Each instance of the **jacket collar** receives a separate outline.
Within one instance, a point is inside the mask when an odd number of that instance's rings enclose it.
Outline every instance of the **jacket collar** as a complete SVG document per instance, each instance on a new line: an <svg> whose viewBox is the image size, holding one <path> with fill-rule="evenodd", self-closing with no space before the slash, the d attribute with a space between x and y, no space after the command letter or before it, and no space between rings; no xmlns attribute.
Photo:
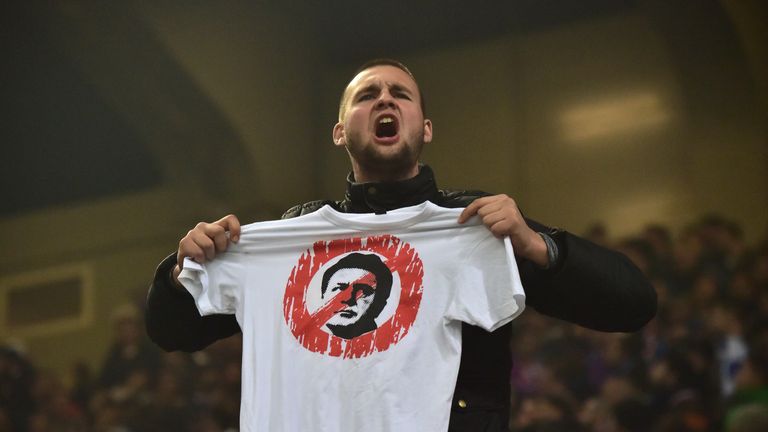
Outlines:
<svg viewBox="0 0 768 432"><path fill-rule="evenodd" d="M428 165L420 165L418 174L413 178L401 181L391 182L376 182L356 183L352 172L347 177L347 188L345 196L345 202L349 207L348 211L356 213L374 212L380 214L390 210L419 204L425 201L437 202L439 195L433 172Z"/></svg>

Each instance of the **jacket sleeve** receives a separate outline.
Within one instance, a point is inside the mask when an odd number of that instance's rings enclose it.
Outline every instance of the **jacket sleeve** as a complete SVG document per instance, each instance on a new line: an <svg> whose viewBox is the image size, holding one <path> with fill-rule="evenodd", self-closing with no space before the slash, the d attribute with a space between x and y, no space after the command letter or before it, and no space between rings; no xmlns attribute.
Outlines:
<svg viewBox="0 0 768 432"><path fill-rule="evenodd" d="M541 313L599 331L620 332L630 332L639 330L656 315L657 301L655 289L637 267L623 254L597 245L567 232L561 231L553 235L559 250L558 263L551 269L541 269L529 261L518 261L522 281L526 291L526 303ZM546 227L528 220L529 225L537 231L545 231Z"/></svg>
<svg viewBox="0 0 768 432"><path fill-rule="evenodd" d="M166 351L174 351L179 350L189 352L200 350L218 340L241 332L234 315L214 315L202 317L198 311L193 298L189 293L176 287L171 278L171 272L176 264L176 253L170 255L159 264L149 290L145 315L146 330L151 340Z"/></svg>

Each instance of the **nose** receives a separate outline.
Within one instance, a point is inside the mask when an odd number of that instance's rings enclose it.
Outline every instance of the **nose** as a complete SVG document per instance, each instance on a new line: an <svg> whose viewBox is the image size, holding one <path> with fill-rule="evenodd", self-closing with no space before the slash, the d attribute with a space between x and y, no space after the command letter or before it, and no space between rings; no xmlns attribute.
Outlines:
<svg viewBox="0 0 768 432"><path fill-rule="evenodd" d="M350 296L347 300L342 300L342 303L348 306L353 307L351 306L356 306L357 294L354 290L350 290Z"/></svg>
<svg viewBox="0 0 768 432"><path fill-rule="evenodd" d="M395 98L391 95L389 91L385 90L380 93L380 94L376 102L376 108L379 109L391 108L395 106Z"/></svg>

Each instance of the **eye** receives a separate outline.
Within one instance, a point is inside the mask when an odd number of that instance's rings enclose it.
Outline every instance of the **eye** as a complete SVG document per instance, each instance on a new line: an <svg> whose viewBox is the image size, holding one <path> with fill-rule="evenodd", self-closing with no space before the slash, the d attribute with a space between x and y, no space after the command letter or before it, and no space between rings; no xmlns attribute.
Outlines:
<svg viewBox="0 0 768 432"><path fill-rule="evenodd" d="M354 285L354 289L363 293L363 296L368 296L372 295L375 291L373 287L367 284L366 284L359 283Z"/></svg>
<svg viewBox="0 0 768 432"><path fill-rule="evenodd" d="M358 96L357 101L361 101L370 100L374 98L373 94L371 93L365 93Z"/></svg>
<svg viewBox="0 0 768 432"><path fill-rule="evenodd" d="M410 95L406 94L408 93L400 92L398 92L394 95L398 98L403 98L401 99L411 100Z"/></svg>
<svg viewBox="0 0 768 432"><path fill-rule="evenodd" d="M332 292L337 291L342 291L348 288L349 284L345 283L338 283L337 286L333 287L331 290Z"/></svg>

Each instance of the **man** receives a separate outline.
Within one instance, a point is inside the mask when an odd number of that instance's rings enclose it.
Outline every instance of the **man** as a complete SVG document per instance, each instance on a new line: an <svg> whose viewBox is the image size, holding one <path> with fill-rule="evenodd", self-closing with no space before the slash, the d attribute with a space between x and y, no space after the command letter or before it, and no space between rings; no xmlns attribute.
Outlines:
<svg viewBox="0 0 768 432"><path fill-rule="evenodd" d="M505 195L492 195L476 191L444 191L438 189L431 169L418 161L423 146L432 141L432 122L424 117L424 101L414 77L404 65L392 60L375 60L362 66L342 94L338 122L333 129L334 144L347 150L352 166L344 201L315 201L290 208L282 217L289 218L313 212L327 204L339 211L350 213L377 213L430 201L442 207L465 207L458 220L461 224L477 214L494 235L509 237L515 251L528 305L547 315L600 331L636 331L656 314L656 294L651 285L627 258L563 231L554 230L523 217L514 200ZM178 282L180 265L187 256L201 263L211 260L239 238L241 224L233 214L212 223L200 223L180 241L177 253L166 258L159 266L148 297L147 327L150 337L164 349L194 351L240 330L233 316L220 315L201 318L191 297ZM505 431L509 413L511 360L509 350L510 324L490 333L476 327L464 325L461 362L450 421L450 431Z"/></svg>
<svg viewBox="0 0 768 432"><path fill-rule="evenodd" d="M376 329L377 325L375 320L384 308L390 293L392 282L392 273L377 255L371 254L352 253L345 256L327 270L323 275L321 287L321 296L324 305L334 301L334 308L338 308L325 325L334 335L346 339L351 339Z"/></svg>

